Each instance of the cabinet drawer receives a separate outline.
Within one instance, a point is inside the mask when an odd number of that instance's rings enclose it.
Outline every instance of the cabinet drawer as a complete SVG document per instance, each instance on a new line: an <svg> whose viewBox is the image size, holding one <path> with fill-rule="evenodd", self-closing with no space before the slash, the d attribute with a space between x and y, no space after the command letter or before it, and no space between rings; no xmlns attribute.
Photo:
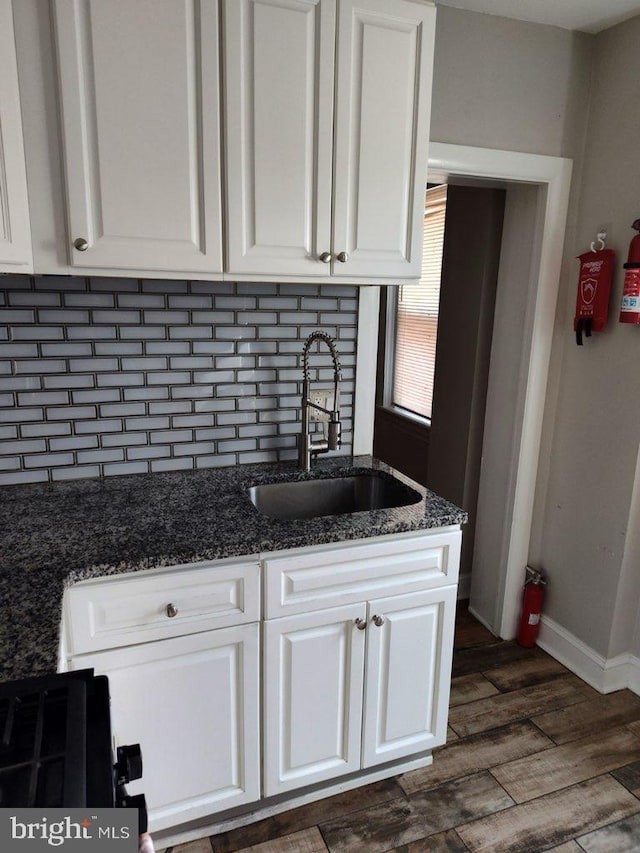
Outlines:
<svg viewBox="0 0 640 853"><path fill-rule="evenodd" d="M75 654L146 642L260 620L260 602L259 563L255 557L251 560L226 560L172 567L133 573L115 578L102 578L81 583L67 590L65 603L68 632L69 654ZM173 606L174 616L168 616L169 605Z"/></svg>
<svg viewBox="0 0 640 853"><path fill-rule="evenodd" d="M373 596L392 595L457 583L459 567L461 532L457 529L438 533L414 533L398 536L376 538L368 541L301 549L293 554L279 556L276 552L263 560L265 576L265 615L267 619L360 601Z"/></svg>

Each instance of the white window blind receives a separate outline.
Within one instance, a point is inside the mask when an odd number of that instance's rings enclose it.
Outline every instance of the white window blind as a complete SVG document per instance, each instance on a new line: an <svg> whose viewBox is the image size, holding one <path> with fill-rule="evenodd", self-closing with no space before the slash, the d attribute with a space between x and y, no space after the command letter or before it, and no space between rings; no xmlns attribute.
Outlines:
<svg viewBox="0 0 640 853"><path fill-rule="evenodd" d="M432 404L444 235L447 191L446 184L428 189L425 196L424 238L421 277L419 283L400 286L397 305L393 392L392 399L393 404L430 419L432 415Z"/></svg>

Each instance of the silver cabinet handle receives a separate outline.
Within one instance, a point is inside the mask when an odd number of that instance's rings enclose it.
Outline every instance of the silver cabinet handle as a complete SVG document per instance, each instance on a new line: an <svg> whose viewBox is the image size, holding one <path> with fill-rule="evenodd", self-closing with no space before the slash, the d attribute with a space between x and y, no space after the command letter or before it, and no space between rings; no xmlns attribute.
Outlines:
<svg viewBox="0 0 640 853"><path fill-rule="evenodd" d="M349 260L349 256L347 252L346 251L342 251L336 256L338 261L341 263L345 263Z"/></svg>
<svg viewBox="0 0 640 853"><path fill-rule="evenodd" d="M360 630L365 630L366 628L366 620L359 618L354 619L356 627Z"/></svg>
<svg viewBox="0 0 640 853"><path fill-rule="evenodd" d="M73 245L76 250L80 252L86 251L89 247L88 241L84 238L79 237L74 241Z"/></svg>
<svg viewBox="0 0 640 853"><path fill-rule="evenodd" d="M385 620L383 616L379 615L374 615L372 618L372 622L378 627L382 626Z"/></svg>
<svg viewBox="0 0 640 853"><path fill-rule="evenodd" d="M178 610L173 603L169 603L166 607L166 613L169 618L173 618L174 617L178 614Z"/></svg>
<svg viewBox="0 0 640 853"><path fill-rule="evenodd" d="M324 263L330 263L332 259L332 256L330 252L322 252L319 256L319 260Z"/></svg>

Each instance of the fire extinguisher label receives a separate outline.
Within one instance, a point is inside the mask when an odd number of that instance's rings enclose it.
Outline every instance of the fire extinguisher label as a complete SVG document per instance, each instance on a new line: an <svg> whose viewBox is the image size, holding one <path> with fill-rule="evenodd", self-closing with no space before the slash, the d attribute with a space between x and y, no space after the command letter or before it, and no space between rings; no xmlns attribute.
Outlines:
<svg viewBox="0 0 640 853"><path fill-rule="evenodd" d="M540 615L541 614L538 613L534 614L530 614L528 618L528 624L531 626L538 625L540 620Z"/></svg>

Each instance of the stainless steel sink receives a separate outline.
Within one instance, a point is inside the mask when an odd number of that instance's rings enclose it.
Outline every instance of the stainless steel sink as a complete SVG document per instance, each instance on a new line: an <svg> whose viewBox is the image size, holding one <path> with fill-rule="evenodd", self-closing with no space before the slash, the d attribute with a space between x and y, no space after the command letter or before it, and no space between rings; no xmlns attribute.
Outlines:
<svg viewBox="0 0 640 853"><path fill-rule="evenodd" d="M266 516L279 519L304 519L405 506L419 502L422 496L413 489L389 475L383 475L372 472L334 478L265 484L251 487L248 491L249 498L260 513Z"/></svg>

